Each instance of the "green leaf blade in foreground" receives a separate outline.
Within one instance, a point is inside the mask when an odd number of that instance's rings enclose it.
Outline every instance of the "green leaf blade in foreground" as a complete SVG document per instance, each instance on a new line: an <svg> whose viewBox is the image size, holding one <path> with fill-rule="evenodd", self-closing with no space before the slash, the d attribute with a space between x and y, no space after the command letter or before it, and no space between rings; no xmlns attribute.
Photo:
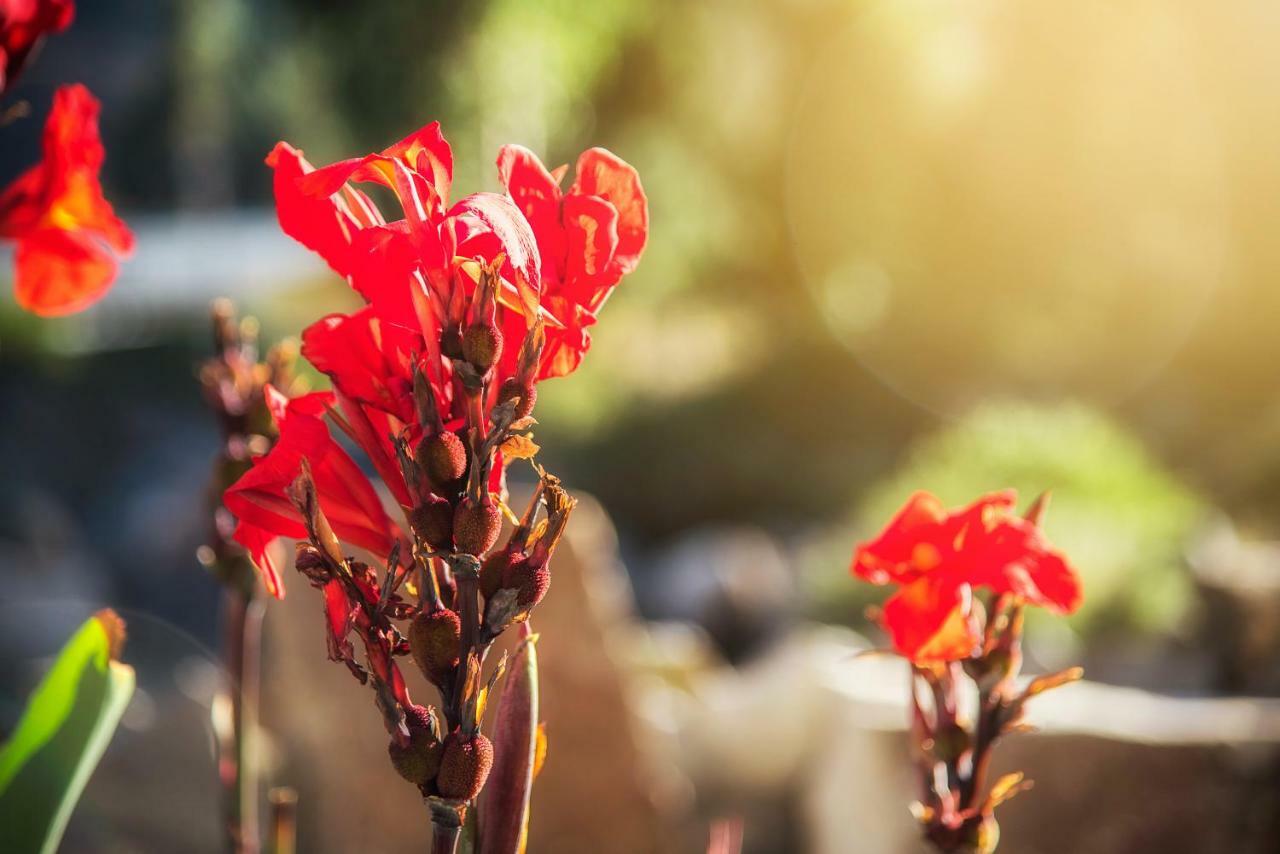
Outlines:
<svg viewBox="0 0 1280 854"><path fill-rule="evenodd" d="M132 695L135 684L135 671L117 660L124 637L123 621L108 609L87 620L62 649L54 665L32 695L11 738L0 749L0 850L54 854L76 803L105 750Z"/></svg>

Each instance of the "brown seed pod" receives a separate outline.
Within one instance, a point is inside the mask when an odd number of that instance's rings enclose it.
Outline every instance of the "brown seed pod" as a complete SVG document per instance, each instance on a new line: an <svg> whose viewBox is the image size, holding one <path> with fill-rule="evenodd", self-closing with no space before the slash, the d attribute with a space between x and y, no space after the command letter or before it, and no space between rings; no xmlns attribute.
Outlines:
<svg viewBox="0 0 1280 854"><path fill-rule="evenodd" d="M447 736L436 782L439 793L444 797L465 800L473 799L482 790L493 763L493 748L489 739L479 732L468 738L456 730Z"/></svg>
<svg viewBox="0 0 1280 854"><path fill-rule="evenodd" d="M420 612L410 624L408 636L412 657L425 676L436 686L443 685L459 662L460 617L453 611L446 608L431 612Z"/></svg>
<svg viewBox="0 0 1280 854"><path fill-rule="evenodd" d="M463 357L481 373L488 371L500 358L503 347L503 336L497 325L491 321L489 322L472 324L463 332L462 347Z"/></svg>
<svg viewBox="0 0 1280 854"><path fill-rule="evenodd" d="M443 745L439 738L432 713L423 706L410 706L405 709L406 722L410 735L409 745L400 746L394 739L389 743L388 750L391 761L398 773L409 782L418 785L423 785L433 779L439 771L444 749Z"/></svg>
<svg viewBox="0 0 1280 854"><path fill-rule="evenodd" d="M465 475L467 464L467 451L463 441L456 433L445 432L423 437L415 449L415 460L426 474L432 486L445 487Z"/></svg>
<svg viewBox="0 0 1280 854"><path fill-rule="evenodd" d="M448 328L443 331L440 342L441 352L447 357L451 359L463 359L463 354L462 343L463 337L460 327L455 325Z"/></svg>
<svg viewBox="0 0 1280 854"><path fill-rule="evenodd" d="M409 521L415 533L435 551L448 551L452 546L453 508L449 501L431 494L425 501L409 513Z"/></svg>
<svg viewBox="0 0 1280 854"><path fill-rule="evenodd" d="M491 501L478 504L467 498L455 510L453 521L453 538L458 551L477 556L481 556L494 545L500 532L502 517L499 508Z"/></svg>
<svg viewBox="0 0 1280 854"><path fill-rule="evenodd" d="M533 411L537 396L536 385L532 383L524 384L516 377L510 377L505 380L500 388L497 401L498 404L519 398L515 411L515 419L520 419L529 416Z"/></svg>
<svg viewBox="0 0 1280 854"><path fill-rule="evenodd" d="M509 547L495 552L483 562L480 570L479 587L481 593L487 599L491 598L503 585L503 579L506 571L514 561L523 559L523 553L509 551Z"/></svg>
<svg viewBox="0 0 1280 854"><path fill-rule="evenodd" d="M534 608L545 596L550 584L550 571L546 564L536 564L527 558L510 564L504 573L502 584L503 588L517 591L517 604L525 609Z"/></svg>

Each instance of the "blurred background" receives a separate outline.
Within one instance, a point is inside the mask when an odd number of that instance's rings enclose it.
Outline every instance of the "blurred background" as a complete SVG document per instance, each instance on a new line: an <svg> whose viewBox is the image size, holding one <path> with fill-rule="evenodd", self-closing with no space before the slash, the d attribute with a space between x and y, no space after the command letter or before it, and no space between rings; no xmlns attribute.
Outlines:
<svg viewBox="0 0 1280 854"><path fill-rule="evenodd" d="M535 801L532 851L693 850L711 818L746 814L746 851L914 851L900 731L905 674L896 663L851 658L880 639L865 610L885 594L846 573L854 542L874 534L913 489L930 489L953 505L1002 486L1054 494L1045 529L1084 574L1087 603L1075 617L1031 622L1028 666L1035 671L1083 661L1093 683L1046 699L1046 732L1009 748L1041 788L1005 807L1007 848L1015 852L1275 851L1280 832L1280 374L1280 61L1280 7L1252 0L1200 4L943 0L600 0L348 3L295 0L106 0L82 4L72 29L48 41L15 90L33 114L0 134L0 184L39 158L39 128L57 84L81 80L102 100L106 193L137 233L138 248L110 295L85 315L40 321L13 305L8 257L0 274L0 644L0 732L71 627L102 602L125 613L143 689L70 831L76 851L217 850L207 709L217 683L218 589L193 558L207 525L206 482L218 439L193 374L209 351L208 302L228 294L275 340L353 301L342 282L276 227L264 154L286 138L320 164L378 149L436 118L454 147L457 191L494 190L497 146L520 141L555 165L602 144L637 166L651 201L652 232L644 262L610 300L581 371L539 389L540 460L590 502L540 628L546 637L597 638L547 652L551 752ZM275 778L299 785L303 851L407 851L427 819L393 811L379 785L400 786L382 764L335 798L306 743L320 734L379 750L380 724L367 698L322 657L318 601L300 584L268 621ZM605 775L573 741L587 730L621 756ZM630 835L593 843L584 812ZM321 729L330 701L354 709ZM128 796L145 778L154 800Z"/></svg>

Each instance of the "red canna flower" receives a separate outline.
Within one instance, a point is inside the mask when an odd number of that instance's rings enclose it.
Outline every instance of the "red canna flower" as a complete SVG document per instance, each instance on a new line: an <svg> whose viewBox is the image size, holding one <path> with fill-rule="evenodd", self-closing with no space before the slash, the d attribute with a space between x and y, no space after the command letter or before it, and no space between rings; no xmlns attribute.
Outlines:
<svg viewBox="0 0 1280 854"><path fill-rule="evenodd" d="M971 656L981 641L982 606L974 591L985 589L1060 613L1072 613L1081 603L1080 581L1063 556L1048 545L1036 524L1013 513L1017 495L1011 490L984 496L962 510L947 512L938 499L926 492L914 493L878 538L857 546L851 569L853 575L876 584L896 583L901 588L883 605L882 620L896 650L916 663L957 660Z"/></svg>
<svg viewBox="0 0 1280 854"><path fill-rule="evenodd" d="M251 549L273 592L282 593L278 574L265 565L271 536L300 537L301 520L285 493L308 459L322 508L332 523L356 526L340 536L384 559L400 536L363 501L354 504L364 515L354 517L349 496L335 495L313 454L324 452L367 485L355 465L328 436L325 419L358 446L407 516L443 500L459 504L455 486L409 482L402 458L428 436L487 423L492 408L516 397L517 418L533 407L535 381L571 372L590 343L585 331L614 285L638 263L647 234L647 206L635 171L610 153L595 148L580 157L577 181L566 195L548 175L549 209L530 204L541 164L523 149L505 148L499 172L512 195L476 193L451 204L452 152L435 122L381 152L315 169L297 149L282 141L269 156L281 229L321 256L367 303L358 312L325 316L303 332L302 354L332 381L333 393L278 405L280 441L227 495L227 505L242 523L236 536ZM390 190L399 210L387 213L359 187L368 182ZM489 489L501 492L505 452L497 451L487 472Z"/></svg>
<svg viewBox="0 0 1280 854"><path fill-rule="evenodd" d="M591 148L578 158L575 181L566 193L559 188L568 166L549 172L534 153L519 145L502 147L497 162L500 180L533 229L542 259L542 306L559 322L549 328L539 378L564 376L576 369L591 343L587 328L595 323L598 312L623 276L636 269L648 237L648 202L635 169L604 148Z"/></svg>
<svg viewBox="0 0 1280 854"><path fill-rule="evenodd" d="M98 177L104 157L97 126L99 104L84 86L77 84L59 88L44 130L43 161L17 178L0 196L0 237L16 240L16 295L19 305L34 313L47 316L68 314L82 309L102 297L118 273L118 261L133 252L133 236L103 196Z"/></svg>
<svg viewBox="0 0 1280 854"><path fill-rule="evenodd" d="M64 31L72 22L75 11L74 0L0 0L0 94L12 86L35 47L47 35Z"/></svg>

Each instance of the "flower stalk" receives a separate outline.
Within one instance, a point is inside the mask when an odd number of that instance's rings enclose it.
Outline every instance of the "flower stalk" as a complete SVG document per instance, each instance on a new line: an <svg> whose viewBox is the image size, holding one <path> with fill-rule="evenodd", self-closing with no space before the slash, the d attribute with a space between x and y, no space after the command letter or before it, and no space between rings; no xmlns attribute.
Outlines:
<svg viewBox="0 0 1280 854"><path fill-rule="evenodd" d="M533 463L536 383L573 372L590 344L589 328L610 292L637 264L647 238L647 204L634 169L602 148L583 153L571 188L559 188L565 170L548 171L528 150L508 145L497 158L504 194L476 193L450 205L453 153L434 123L379 153L316 168L285 142L269 155L281 228L323 257L367 303L353 314L323 317L303 332L302 354L333 382L331 391L295 396L267 384L262 394L280 438L223 493L226 507L239 521L233 539L248 550L273 596L285 593L269 547L280 536L298 540L294 567L323 596L328 656L370 688L388 738L388 758L398 774L421 791L433 822L432 850L451 852L475 817L475 804L495 763L495 747L482 725L495 685L506 673L506 657L486 667L491 644L509 628L525 622L549 589L551 560L575 503L557 479ZM529 460L540 483L507 541L501 542L503 518L516 519L507 504L506 469L516 460ZM502 715L494 741L536 747L529 721ZM524 827L532 773L503 775L516 788L498 801L520 806L510 825ZM407 656L439 697L436 706L416 702L401 665ZM359 183L379 183L394 195L404 217L390 223ZM399 518L346 448L356 446L401 514ZM508 739L500 727L504 719L519 720L522 737ZM504 849L482 849L480 854L517 854Z"/></svg>
<svg viewBox="0 0 1280 854"><path fill-rule="evenodd" d="M217 418L221 440L211 479L211 527L207 544L198 551L198 558L223 584L223 665L228 681L230 725L218 738L219 764L227 849L235 854L254 854L260 849L258 811L260 793L257 742L261 655L261 634L265 608L256 570L245 549L235 541L237 522L218 500L222 492L249 469L251 453L264 451L273 441L275 432L265 406L264 388L271 382L286 388L293 386L293 350L286 344L273 349L264 362L259 359L256 322L251 319L238 320L229 301L219 300L211 310L215 354L200 367L199 376L207 403Z"/></svg>
<svg viewBox="0 0 1280 854"><path fill-rule="evenodd" d="M852 573L875 583L893 582L903 586L880 612L896 651L911 661L910 737L921 797L911 806L926 839L940 854L993 854L1000 840L995 808L1032 785L1020 772L1006 775L987 788L987 777L994 749L1002 736L1027 728L1023 721L1026 703L1039 693L1082 678L1082 669L1072 668L1035 679L1019 690L1025 605L1034 604L1062 613L1076 609L1081 597L1078 579L1063 557L1047 545L1038 527L1047 499L1042 495L1022 519L1012 515L1013 493L990 495L959 511L947 512L933 496L918 492L877 539L857 546Z"/></svg>

